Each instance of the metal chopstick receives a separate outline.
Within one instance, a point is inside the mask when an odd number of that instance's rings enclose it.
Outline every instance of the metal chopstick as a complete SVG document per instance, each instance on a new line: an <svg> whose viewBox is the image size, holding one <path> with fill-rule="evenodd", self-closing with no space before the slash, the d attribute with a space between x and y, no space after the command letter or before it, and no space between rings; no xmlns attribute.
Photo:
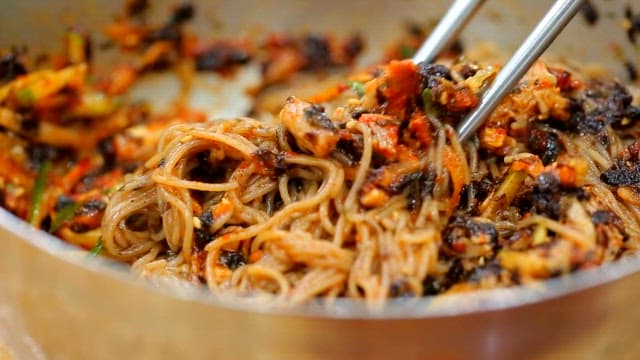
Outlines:
<svg viewBox="0 0 640 360"><path fill-rule="evenodd" d="M479 105L468 114L457 127L457 133L460 141L464 141L477 130L483 122L497 106L505 95L513 88L535 61L548 47L581 7L583 0L557 0L520 47L500 71L491 85L483 94Z"/></svg>
<svg viewBox="0 0 640 360"><path fill-rule="evenodd" d="M486 0L456 0L450 7L426 40L417 51L412 59L415 64L422 62L433 62L440 53L450 45L470 19L484 2Z"/></svg>

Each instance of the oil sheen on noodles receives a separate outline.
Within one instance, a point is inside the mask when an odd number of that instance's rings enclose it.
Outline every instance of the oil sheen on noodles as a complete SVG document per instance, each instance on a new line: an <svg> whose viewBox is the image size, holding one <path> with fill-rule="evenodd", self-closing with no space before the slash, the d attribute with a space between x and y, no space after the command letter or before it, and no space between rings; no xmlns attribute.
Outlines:
<svg viewBox="0 0 640 360"><path fill-rule="evenodd" d="M426 115L415 109L428 133L417 141L402 124L397 152L388 156L380 134L391 120L387 114L376 114L377 100L391 81L372 79L359 103L372 113L353 117L337 108L330 120L322 108L291 97L277 119L267 121L239 118L192 124L177 124L165 130L159 140L156 154L111 197L102 223L103 245L109 256L128 262L141 274L174 277L196 283L205 282L214 294L229 294L254 301L293 305L318 297L329 299L340 297L360 298L372 305L382 304L387 298L438 293L434 279L446 283L449 292L514 285L604 263L636 250L640 236L638 196L624 186L615 187L605 170L614 169L623 153L633 162L640 149L629 145L633 128L615 130L608 124L603 129L608 141L603 144L601 136L559 130L544 123L531 124L546 115L567 119L567 100L554 88L535 80L535 71L548 78L551 70L539 64L520 89L505 100L476 139L465 146L458 141L451 126L432 113ZM554 141L554 158L534 155L536 142L515 140L499 149L489 131L506 126L516 135L519 126ZM392 97L386 99L386 111L401 119L409 118L403 104L392 110ZM408 156L401 151L414 146ZM473 77L464 85L473 88Z"/></svg>
<svg viewBox="0 0 640 360"><path fill-rule="evenodd" d="M103 224L103 243L106 250L115 257L136 262L134 266L145 271L167 273L188 277L195 263L192 242L194 229L208 225L207 233L217 234L201 251L205 252L204 275L211 291L232 290L255 297L263 292L288 303L300 303L319 295L363 297L375 303L387 299L390 286L399 279L415 294L422 294L422 281L435 265L444 220L448 217L449 190L446 181L430 200L423 203L417 215L408 213L404 193L395 196L382 206L364 210L357 198L370 167L372 150L371 130L354 120L346 125L349 130L362 136L364 147L352 180L346 182L344 166L339 161L292 153L284 136L279 136L284 130L281 125L242 118L204 124L178 125L166 130L158 148L158 153L146 163L147 172L133 178L111 199ZM185 179L195 165L194 157L209 150L208 159L220 174L220 182L212 183ZM450 128L444 126L438 133L438 140L426 153L420 165L441 164L445 143L456 141ZM243 251L252 262L229 271L219 264L221 252ZM211 224L204 224L195 216L207 211L213 214ZM281 156L273 169L264 158Z"/></svg>

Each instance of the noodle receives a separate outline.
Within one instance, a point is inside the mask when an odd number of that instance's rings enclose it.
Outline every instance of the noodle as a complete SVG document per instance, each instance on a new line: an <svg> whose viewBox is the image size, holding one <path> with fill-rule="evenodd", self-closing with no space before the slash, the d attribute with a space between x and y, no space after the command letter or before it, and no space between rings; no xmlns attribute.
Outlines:
<svg viewBox="0 0 640 360"><path fill-rule="evenodd" d="M483 138L464 147L456 138L453 128L436 117L429 117L433 140L414 148L413 155L401 161L388 160L384 166L379 166L382 144L379 135L386 123L383 117L345 119L337 133L334 125L307 120L326 116L316 108L291 97L277 120L260 122L248 119L232 119L209 123L174 126L162 133L157 154L148 162L144 172L129 180L129 185L111 199L103 224L105 245L111 254L136 260L134 267L153 271L152 260L163 257L156 244L163 243L186 264L196 258L205 260L192 271L205 280L213 294L234 293L243 298L293 305L321 296L362 298L372 305L380 305L390 296L419 296L452 279L453 271L469 272L465 267L480 271L499 259L507 271L519 271L523 279L539 277L538 272L525 273L525 262L542 257L540 250L530 244L523 253L494 250L506 241L546 243L554 249L543 263L547 272L567 268L567 260L561 259L571 247L586 253L597 247L596 237L603 236L603 227L594 226L588 214L608 208L624 225L632 239L640 237L639 212L614 196L599 176L614 163L615 152L622 146L615 132L607 128L611 146L608 150L593 138L572 135L544 126L550 137L557 136L565 151L545 169L535 163L540 159L529 151L529 145L515 142L503 158L483 156ZM583 186L590 199L584 203L573 195L561 195L557 204L537 204L566 212L566 217L551 212L522 216L523 201L539 201L541 172L557 178L564 187ZM150 230L141 233L128 231L123 221L135 214L148 218L147 224L163 223L164 240L145 238L144 234L158 234ZM336 133L360 149L352 164L345 163L352 154L327 156L322 144L335 142ZM190 173L206 166L217 170L207 179L194 179ZM483 181L501 185L490 192L474 185ZM501 273L488 273L499 278L485 283L510 283ZM537 109L551 112L552 104L541 104ZM393 181L415 185L394 188ZM619 230L607 229L613 240ZM536 102L546 101L544 96L535 96ZM460 283L449 290L465 289ZM484 215L468 217L473 211Z"/></svg>
<svg viewBox="0 0 640 360"><path fill-rule="evenodd" d="M199 42L195 36L181 36L180 24L169 21L173 41L156 41L166 30L136 20L133 28L125 15L116 19L109 36L114 45L142 55L136 66L119 67L102 81L89 81L82 49L63 55L55 69L10 75L0 89L0 204L34 225L79 246L129 264L137 276L206 286L214 296L230 296L241 301L289 306L320 299L329 303L340 297L356 298L372 306L382 306L388 298L418 297L524 284L600 265L637 252L640 245L640 109L630 90L614 81L588 79L561 66L537 62L514 90L509 93L468 143L461 143L453 129L479 102L483 89L497 69L464 59L446 59L446 65L393 61L363 70L303 100L292 96L285 100L277 116L265 93L294 79L293 72L326 71L353 63L359 38L344 43L330 36L295 37L275 36L262 45L239 41ZM216 71L229 76L247 61L260 63L263 72L251 116L211 120L186 104L194 71ZM121 104L116 96L125 93L137 76L168 66L180 69L182 98L167 113L153 114L141 103ZM23 70L16 53L4 58Z"/></svg>

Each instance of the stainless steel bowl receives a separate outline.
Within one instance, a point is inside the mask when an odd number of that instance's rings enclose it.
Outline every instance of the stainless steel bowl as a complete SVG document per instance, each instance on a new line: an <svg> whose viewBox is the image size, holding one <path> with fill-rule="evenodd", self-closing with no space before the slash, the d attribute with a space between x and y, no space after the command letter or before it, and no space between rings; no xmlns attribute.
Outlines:
<svg viewBox="0 0 640 360"><path fill-rule="evenodd" d="M211 297L204 289L192 289L172 285L158 286L134 279L121 264L91 257L44 233L35 230L5 211L0 209L0 342L10 346L17 355L27 358L47 357L56 359L163 358L293 358L419 358L456 359L479 358L637 358L640 354L640 339L635 330L640 314L635 297L640 295L640 258L629 258L616 263L536 285L444 297L390 301L384 308L373 311L354 301L340 300L330 307L314 304L291 311L257 308ZM425 22L442 14L447 2L410 0L296 2L243 0L234 2L212 1L198 3L199 18L192 26L199 31L227 34L249 33L266 29L318 29L343 33L358 29L367 37L370 48L378 50L398 33L402 22L409 19ZM105 1L71 1L24 0L2 4L0 46L30 43L32 52L57 48L65 25L78 24L97 30L116 12L117 4ZM624 76L622 63L611 55L611 44L617 44L628 57L637 62L639 57L629 45L619 24L625 1L594 2L602 17L597 27L588 27L578 17L555 43L552 52L571 61L600 64L615 75ZM508 51L513 49L546 9L551 1L493 1L489 2L465 32L465 41L492 40ZM156 12L161 14L170 2L153 3ZM376 57L372 50L368 58Z"/></svg>

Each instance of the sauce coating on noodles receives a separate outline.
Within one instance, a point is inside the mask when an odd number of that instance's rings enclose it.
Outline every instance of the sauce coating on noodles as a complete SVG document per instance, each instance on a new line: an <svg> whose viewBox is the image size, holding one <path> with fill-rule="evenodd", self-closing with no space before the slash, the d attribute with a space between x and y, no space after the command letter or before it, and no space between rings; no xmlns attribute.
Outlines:
<svg viewBox="0 0 640 360"><path fill-rule="evenodd" d="M65 37L66 51L48 70L30 70L24 54L12 52L3 55L0 94L0 202L6 209L69 242L127 263L139 275L169 277L208 286L214 294L227 293L291 306L318 298L350 297L377 304L394 297L414 297L515 285L563 275L609 262L637 251L640 239L640 145L637 141L640 109L629 88L612 80L593 79L559 65L537 62L468 143L459 143L453 128L479 102L479 95L497 72L495 65L449 57L436 64L417 64L395 58L402 55L401 48L390 48L388 62L344 75L364 45L358 36L340 39L330 35L271 34L258 44L242 38L202 41L183 30L181 25L194 15L194 7L179 5L164 23L152 26L140 19L144 2L130 2L125 13L106 28L113 47L136 54L133 61L117 65L102 78L92 81L90 36L74 29ZM262 71L251 116L210 119L180 97L170 112L157 113L144 103L127 101L126 94L140 76L170 68L179 74L186 87L200 71L230 76L253 63L260 63ZM297 95L293 86L309 74L316 82L310 95ZM414 28L401 46L418 45L423 34ZM336 69L343 71L335 82L318 80Z"/></svg>

